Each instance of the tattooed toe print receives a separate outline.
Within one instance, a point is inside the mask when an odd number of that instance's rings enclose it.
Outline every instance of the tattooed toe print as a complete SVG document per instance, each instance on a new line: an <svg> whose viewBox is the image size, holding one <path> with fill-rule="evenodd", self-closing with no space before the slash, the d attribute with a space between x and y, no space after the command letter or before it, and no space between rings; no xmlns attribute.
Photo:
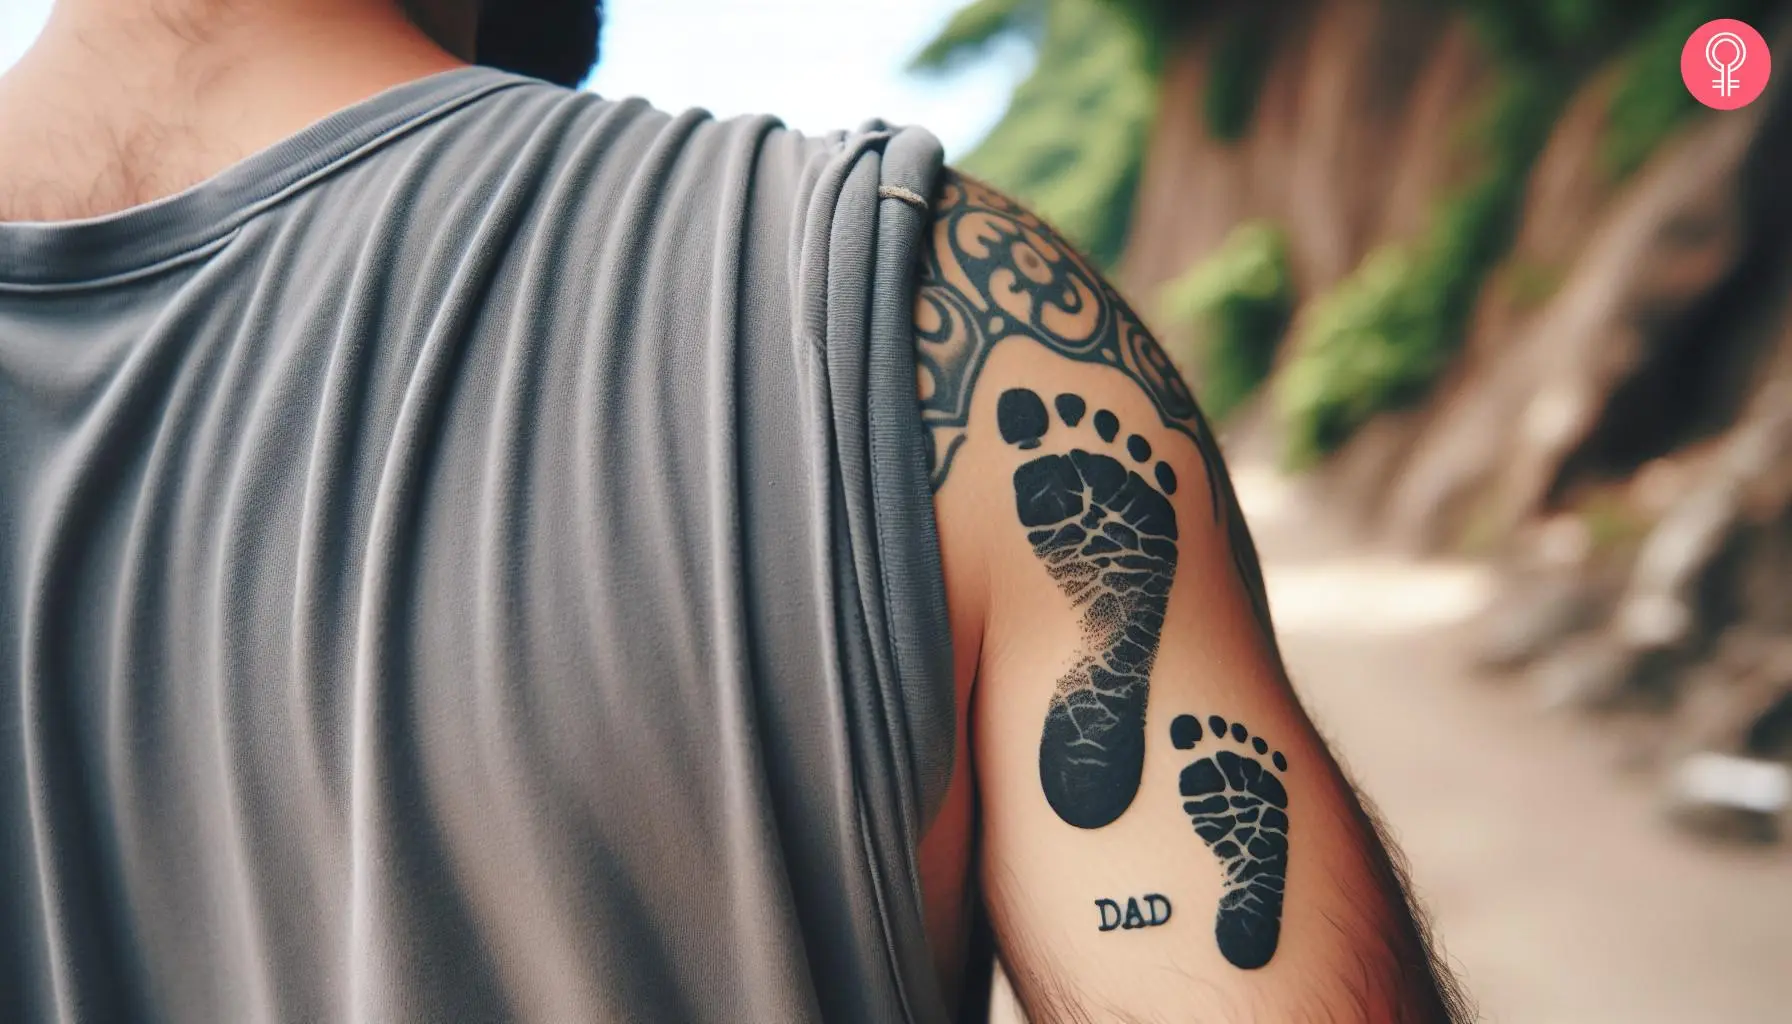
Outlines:
<svg viewBox="0 0 1792 1024"><path fill-rule="evenodd" d="M1288 769L1288 760L1279 750L1268 756L1269 744L1260 737L1252 737L1245 726L1214 715L1206 721L1209 737L1204 740L1202 722L1195 715L1178 715L1169 727L1173 747L1193 751L1205 755L1182 770L1179 788L1195 830L1221 864L1225 879L1215 921L1215 939L1222 954L1236 967L1253 970L1268 964L1277 949L1288 866L1288 795L1278 775Z"/></svg>
<svg viewBox="0 0 1792 1024"><path fill-rule="evenodd" d="M1110 367L1129 376L1154 403L1163 426L1189 436L1208 456L1211 437L1188 387L1134 312L1107 286L1091 265L1042 221L1002 195L970 179L948 171L943 180L915 313L922 418L931 439L929 461L935 489L943 483L968 424L973 388L991 351L1003 340L1025 338L1070 359Z"/></svg>
<svg viewBox="0 0 1792 1024"><path fill-rule="evenodd" d="M1044 400L1028 389L1011 389L997 400L998 429L1007 442L1029 452L1046 443L1061 449L1026 461L1013 474L1016 510L1035 554L1081 615L1082 648L1076 661L1057 682L1043 729L1039 755L1042 787L1052 808L1066 823L1091 830L1115 821L1133 801L1142 773L1148 679L1159 645L1167 600L1176 569L1178 529L1174 509L1166 495L1176 490L1175 472L1163 462L1151 467L1152 447L1142 435L1126 435L1113 412L1099 409L1088 420L1094 430L1078 429L1087 405L1079 395L1059 395L1052 403L1065 429L1053 432Z"/></svg>
<svg viewBox="0 0 1792 1024"><path fill-rule="evenodd" d="M918 388L931 484L936 491L945 485L956 455L968 439L973 395L991 352L1004 343L1037 345L1066 359L1123 373L1153 403L1159 426L1192 439L1203 461L1213 520L1227 530L1232 559L1267 638L1274 636L1251 535L1238 508L1217 442L1183 379L1132 309L1060 235L1009 198L949 169L943 173L914 307ZM1081 397L1060 395L1056 409L1063 424L1077 427L1088 411Z"/></svg>

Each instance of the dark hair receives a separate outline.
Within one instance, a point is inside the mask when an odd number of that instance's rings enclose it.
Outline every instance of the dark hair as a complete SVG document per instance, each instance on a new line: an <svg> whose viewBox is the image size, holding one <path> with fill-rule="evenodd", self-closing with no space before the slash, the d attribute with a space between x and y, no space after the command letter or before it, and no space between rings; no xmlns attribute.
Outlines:
<svg viewBox="0 0 1792 1024"><path fill-rule="evenodd" d="M573 88L582 83L597 62L602 19L602 0L483 0L476 44L477 63L541 79Z"/></svg>

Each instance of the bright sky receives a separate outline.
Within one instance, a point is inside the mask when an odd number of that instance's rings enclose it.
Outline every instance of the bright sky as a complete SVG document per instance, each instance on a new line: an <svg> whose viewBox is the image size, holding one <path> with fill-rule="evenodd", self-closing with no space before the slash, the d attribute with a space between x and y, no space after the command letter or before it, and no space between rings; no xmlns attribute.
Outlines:
<svg viewBox="0 0 1792 1024"><path fill-rule="evenodd" d="M721 116L763 112L779 115L791 126L809 132L852 127L874 115L893 122L926 125L942 139L951 158L963 155L1000 116L1012 87L1029 65L1030 57L1021 43L999 49L983 65L938 81L906 74L902 66L965 0L607 0L603 56L591 87L609 96L641 95L666 110L702 106ZM52 0L0 0L0 72L11 65L32 41L47 16Z"/></svg>

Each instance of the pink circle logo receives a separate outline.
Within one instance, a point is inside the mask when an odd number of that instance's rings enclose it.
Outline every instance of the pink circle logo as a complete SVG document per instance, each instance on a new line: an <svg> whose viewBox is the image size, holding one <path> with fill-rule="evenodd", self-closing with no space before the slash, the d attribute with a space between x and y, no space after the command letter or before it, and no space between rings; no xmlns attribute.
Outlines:
<svg viewBox="0 0 1792 1024"><path fill-rule="evenodd" d="M1735 19L1718 19L1706 23L1693 32L1682 50L1681 69L1684 83L1694 97L1708 107L1720 110L1734 110L1750 104L1764 92L1771 70L1771 59L1765 39L1752 27Z"/></svg>

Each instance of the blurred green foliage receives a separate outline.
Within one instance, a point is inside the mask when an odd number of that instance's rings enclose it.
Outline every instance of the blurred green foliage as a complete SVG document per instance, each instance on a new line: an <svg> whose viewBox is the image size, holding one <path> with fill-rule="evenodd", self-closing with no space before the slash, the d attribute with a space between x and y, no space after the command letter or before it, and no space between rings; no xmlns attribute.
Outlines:
<svg viewBox="0 0 1792 1024"><path fill-rule="evenodd" d="M1328 294L1317 299L1309 315L1313 324L1300 341L1300 348L1279 379L1275 394L1277 411L1290 428L1286 458L1292 465L1306 465L1341 442L1359 425L1381 409L1407 396L1413 387L1441 367L1436 347L1414 343L1430 337L1438 314L1434 301L1436 290L1425 285L1422 260L1407 246L1386 246L1372 253L1358 270Z"/></svg>
<svg viewBox="0 0 1792 1024"><path fill-rule="evenodd" d="M1040 5L1029 0L976 0L956 12L936 37L911 60L911 70L947 71L980 57L987 46L998 38L1017 32L1037 30L1043 10Z"/></svg>
<svg viewBox="0 0 1792 1024"><path fill-rule="evenodd" d="M1475 172L1463 187L1441 201L1421 238L1377 251L1328 295L1318 298L1278 391L1277 405L1288 426L1286 459L1299 466L1332 451L1375 413L1409 403L1422 396L1459 347L1484 280L1507 254L1516 228L1530 171L1565 103L1588 76L1615 57L1624 69L1612 99L1603 149L1608 168L1617 177L1631 172L1695 107L1678 73L1680 47L1697 25L1739 6L1714 0L1430 0L1464 9L1497 60L1499 84L1467 137Z"/></svg>
<svg viewBox="0 0 1792 1024"><path fill-rule="evenodd" d="M1609 105L1603 157L1614 179L1633 173L1668 135L1700 107L1680 82L1679 58L1686 39L1700 25L1715 18L1759 19L1773 5L1771 0L1432 0L1466 7L1481 34L1508 65L1546 65L1590 71L1616 56L1621 66Z"/></svg>
<svg viewBox="0 0 1792 1024"><path fill-rule="evenodd" d="M1497 84L1466 134L1471 171L1460 187L1439 201L1422 236L1372 253L1330 294L1318 297L1278 390L1277 405L1288 421L1291 461L1310 461L1333 449L1373 414L1420 397L1458 349L1481 287L1509 250L1532 166L1568 98L1592 73L1620 61L1601 149L1614 178L1630 173L1695 109L1677 74L1680 48L1691 29L1715 16L1758 18L1775 0L1383 0L1447 7L1468 16L1497 65ZM1156 104L1159 73L1169 49L1215 6L1178 0L972 0L916 59L917 69L948 69L975 57L994 39L1023 35L1037 47L1037 64L990 135L960 166L1031 205L1104 266L1112 267L1122 250ZM1209 404L1235 403L1260 382L1274 344L1263 346L1270 305L1250 306L1243 268L1270 258L1267 236L1255 228L1234 238L1171 287L1182 316L1209 320L1205 370ZM1202 103L1208 131L1222 140L1247 136L1274 49L1263 2L1202 23L1219 32Z"/></svg>
<svg viewBox="0 0 1792 1024"><path fill-rule="evenodd" d="M1249 397L1269 375L1278 345L1293 311L1295 295L1285 232L1271 223L1256 220L1235 228L1216 252L1164 286L1159 303L1165 322L1184 328L1193 340L1193 350L1184 354L1204 407L1213 420L1223 420Z"/></svg>
<svg viewBox="0 0 1792 1024"><path fill-rule="evenodd" d="M1506 62L1533 63L1551 61L1584 62L1602 55L1665 7L1670 7L1680 0L1429 0L1429 2L1466 11L1484 44Z"/></svg>
<svg viewBox="0 0 1792 1024"><path fill-rule="evenodd" d="M1287 462L1306 465L1338 446L1374 414L1418 399L1457 349L1484 278L1509 249L1531 164L1542 146L1567 91L1553 74L1540 73L1508 75L1490 97L1470 136L1478 171L1465 186L1439 204L1423 237L1409 243L1381 247L1327 294L1316 299L1291 362L1278 386L1277 407L1287 427Z"/></svg>
<svg viewBox="0 0 1792 1024"><path fill-rule="evenodd" d="M1157 55L1153 34L1146 29L1149 4L1130 9L1102 0L978 0L959 12L915 60L917 70L948 69L1005 34L1026 33L1037 42L1036 68L1017 88L1006 113L984 141L957 163L961 169L1004 190L1036 211L1104 267L1112 267L1123 250L1134 197L1157 100Z"/></svg>
<svg viewBox="0 0 1792 1024"><path fill-rule="evenodd" d="M1623 58L1622 74L1610 101L1602 157L1613 178L1623 178L1638 169L1658 144L1701 108L1680 81L1679 64L1684 42L1699 25L1716 18L1729 17L1760 24L1759 20L1771 5L1767 0L1681 0L1667 5L1639 34Z"/></svg>
<svg viewBox="0 0 1792 1024"><path fill-rule="evenodd" d="M1273 39L1270 26L1260 7L1253 7L1230 19L1221 29L1221 37L1215 42L1203 95L1203 109L1209 133L1216 139L1232 141L1245 137L1251 127L1257 103L1273 54Z"/></svg>

